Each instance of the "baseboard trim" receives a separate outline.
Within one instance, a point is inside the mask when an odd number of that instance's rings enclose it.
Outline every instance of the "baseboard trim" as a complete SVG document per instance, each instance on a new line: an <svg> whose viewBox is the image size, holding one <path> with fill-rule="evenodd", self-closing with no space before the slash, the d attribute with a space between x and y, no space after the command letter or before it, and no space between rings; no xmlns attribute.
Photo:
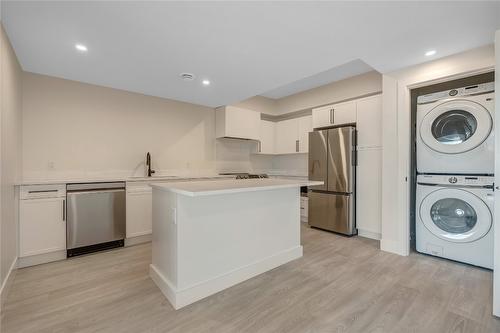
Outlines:
<svg viewBox="0 0 500 333"><path fill-rule="evenodd" d="M18 258L16 257L13 261L9 269L9 271L7 275L0 288L0 312L3 307L4 305L13 282L16 274Z"/></svg>
<svg viewBox="0 0 500 333"><path fill-rule="evenodd" d="M150 266L150 276L155 283L176 310L223 290L256 276L272 269L299 258L303 256L303 250L302 245L271 256L257 262L241 267L229 272L210 279L182 289L176 288L152 263Z"/></svg>
<svg viewBox="0 0 500 333"><path fill-rule="evenodd" d="M47 253L25 257L18 258L18 262L17 267L22 268L42 264L57 261L64 260L67 258L66 249L58 251Z"/></svg>
<svg viewBox="0 0 500 333"><path fill-rule="evenodd" d="M369 231L369 230L358 229L358 236L359 236L376 240L381 240L381 234L376 232Z"/></svg>
<svg viewBox="0 0 500 333"><path fill-rule="evenodd" d="M151 242L152 240L152 234L150 233L148 234L143 235L127 238L125 240L125 247L132 246L144 243Z"/></svg>
<svg viewBox="0 0 500 333"><path fill-rule="evenodd" d="M408 254L402 252L401 249L401 245L397 242L390 240L381 239L380 242L380 249L383 251L392 253L397 254L403 256L407 256Z"/></svg>

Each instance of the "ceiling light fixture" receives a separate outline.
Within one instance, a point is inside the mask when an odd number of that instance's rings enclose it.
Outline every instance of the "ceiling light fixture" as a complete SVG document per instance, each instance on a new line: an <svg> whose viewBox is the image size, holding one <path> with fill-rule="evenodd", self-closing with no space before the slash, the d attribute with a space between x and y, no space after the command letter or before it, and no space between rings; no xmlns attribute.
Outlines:
<svg viewBox="0 0 500 333"><path fill-rule="evenodd" d="M436 50L430 50L426 52L425 55L426 56L431 56L436 54Z"/></svg>
<svg viewBox="0 0 500 333"><path fill-rule="evenodd" d="M202 81L202 84L206 86L210 85L211 82L209 80L205 79Z"/></svg>
<svg viewBox="0 0 500 333"><path fill-rule="evenodd" d="M83 52L87 52L88 50L88 49L85 45L81 44L75 44L75 47L78 51Z"/></svg>

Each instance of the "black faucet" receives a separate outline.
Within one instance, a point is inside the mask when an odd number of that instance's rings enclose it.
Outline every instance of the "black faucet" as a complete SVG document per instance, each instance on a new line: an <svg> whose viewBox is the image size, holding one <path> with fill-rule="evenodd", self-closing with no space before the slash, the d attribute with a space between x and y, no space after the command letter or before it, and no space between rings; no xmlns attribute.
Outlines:
<svg viewBox="0 0 500 333"><path fill-rule="evenodd" d="M146 164L148 168L148 175L146 176L151 177L155 172L155 170L152 170L151 167L151 155L148 151L146 157Z"/></svg>

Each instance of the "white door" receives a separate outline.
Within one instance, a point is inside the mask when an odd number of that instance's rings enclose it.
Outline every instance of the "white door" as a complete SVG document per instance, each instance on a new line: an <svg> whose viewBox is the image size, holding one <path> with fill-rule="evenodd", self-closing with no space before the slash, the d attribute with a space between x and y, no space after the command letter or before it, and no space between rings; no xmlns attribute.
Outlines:
<svg viewBox="0 0 500 333"><path fill-rule="evenodd" d="M275 151L275 122L263 120L261 120L260 135L260 148L258 152L264 154L273 154Z"/></svg>
<svg viewBox="0 0 500 333"><path fill-rule="evenodd" d="M467 243L475 241L485 236L492 226L492 215L486 203L478 197L470 192L465 190L454 188L447 188L434 191L429 194L423 199L421 204L418 208L419 216L425 227L434 235L448 242L461 243Z"/></svg>
<svg viewBox="0 0 500 333"><path fill-rule="evenodd" d="M319 128L331 126L333 125L333 121L332 106L323 106L325 107L316 108L312 110L312 116L313 128Z"/></svg>
<svg viewBox="0 0 500 333"><path fill-rule="evenodd" d="M126 237L128 238L141 236L151 234L152 230L152 188L147 184L141 184L143 185L131 186L127 186L126 209Z"/></svg>
<svg viewBox="0 0 500 333"><path fill-rule="evenodd" d="M298 152L298 119L292 119L276 122L276 154L283 154L294 153Z"/></svg>
<svg viewBox="0 0 500 333"><path fill-rule="evenodd" d="M19 256L24 257L52 252L62 250L66 250L66 232L65 209L65 198L46 198L44 199L38 199L20 200L19 223L19 235L20 239L19 246Z"/></svg>
<svg viewBox="0 0 500 333"><path fill-rule="evenodd" d="M299 152L303 153L307 153L308 151L309 145L308 141L309 137L309 132L313 131L312 124L312 116L304 116L306 117L302 117L298 118L298 128Z"/></svg>
<svg viewBox="0 0 500 333"><path fill-rule="evenodd" d="M332 106L333 120L334 125L341 125L345 124L356 123L356 101L351 101L353 102L348 102L334 105Z"/></svg>
<svg viewBox="0 0 500 333"><path fill-rule="evenodd" d="M430 148L440 153L453 154L462 153L473 149L480 145L489 135L492 129L493 123L489 111L483 106L475 102L467 100L454 100L441 103L429 111L424 117L420 125L420 133L422 141Z"/></svg>
<svg viewBox="0 0 500 333"><path fill-rule="evenodd" d="M499 220L500 212L500 186L496 185L495 190L495 211L496 221L494 239L494 272L493 314L500 317L500 224ZM495 118L497 125L500 120L500 71L498 70L500 67L500 30L496 31L495 47L496 69L495 74L495 98L497 102L495 106ZM500 184L500 126L496 126L495 132L495 184L496 184Z"/></svg>
<svg viewBox="0 0 500 333"><path fill-rule="evenodd" d="M358 231L362 236L380 239L381 233L381 211L382 203L381 199L382 193L382 152L381 148L373 148L375 149L358 150L357 154L358 162L356 180L356 223Z"/></svg>
<svg viewBox="0 0 500 333"><path fill-rule="evenodd" d="M357 111L356 109L357 117L356 122L358 142L357 141L358 148L378 147L382 147L382 99L381 95L370 97L357 101Z"/></svg>

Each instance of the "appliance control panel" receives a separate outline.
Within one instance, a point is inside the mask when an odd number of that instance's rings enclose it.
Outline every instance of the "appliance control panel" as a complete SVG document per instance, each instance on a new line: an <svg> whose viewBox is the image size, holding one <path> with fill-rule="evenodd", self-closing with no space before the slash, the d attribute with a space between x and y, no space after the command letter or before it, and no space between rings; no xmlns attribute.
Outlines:
<svg viewBox="0 0 500 333"><path fill-rule="evenodd" d="M460 97L472 95L483 94L491 92L494 92L494 82L486 83L475 85L444 91L434 93L420 96L416 99L418 104L424 104L432 102L449 98Z"/></svg>
<svg viewBox="0 0 500 333"><path fill-rule="evenodd" d="M432 185L443 185L466 186L492 186L494 182L494 177L492 176L454 175L417 175L417 183L427 184Z"/></svg>

